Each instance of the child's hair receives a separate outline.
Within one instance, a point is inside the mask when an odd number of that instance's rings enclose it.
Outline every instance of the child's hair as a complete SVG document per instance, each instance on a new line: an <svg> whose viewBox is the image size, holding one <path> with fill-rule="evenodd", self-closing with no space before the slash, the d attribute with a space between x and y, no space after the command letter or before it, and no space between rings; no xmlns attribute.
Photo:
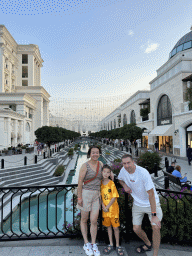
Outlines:
<svg viewBox="0 0 192 256"><path fill-rule="evenodd" d="M112 171L111 167L109 165L105 164L104 166L103 164L102 172L103 170L104 169L110 169L108 170Z"/></svg>

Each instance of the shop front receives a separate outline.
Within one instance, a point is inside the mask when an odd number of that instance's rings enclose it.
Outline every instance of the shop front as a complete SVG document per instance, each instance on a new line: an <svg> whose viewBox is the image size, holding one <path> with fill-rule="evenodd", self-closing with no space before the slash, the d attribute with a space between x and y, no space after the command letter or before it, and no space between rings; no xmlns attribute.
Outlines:
<svg viewBox="0 0 192 256"><path fill-rule="evenodd" d="M192 149L192 124L191 124L187 126L186 129L186 144L187 146L190 145Z"/></svg>

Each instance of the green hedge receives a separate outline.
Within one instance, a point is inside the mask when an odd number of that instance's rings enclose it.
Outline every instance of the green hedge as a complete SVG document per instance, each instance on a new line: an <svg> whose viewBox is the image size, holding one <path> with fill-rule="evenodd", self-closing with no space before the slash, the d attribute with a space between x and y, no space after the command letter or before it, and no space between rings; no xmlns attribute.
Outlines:
<svg viewBox="0 0 192 256"><path fill-rule="evenodd" d="M56 169L53 175L54 176L58 177L56 176L62 176L62 175L64 172L65 171L65 167L63 165L59 165Z"/></svg>
<svg viewBox="0 0 192 256"><path fill-rule="evenodd" d="M141 155L137 160L137 164L142 167L146 168L147 166L147 170L148 170L150 174L153 173L155 163L157 163L158 170L161 169L160 166L161 162L161 158L158 153L154 152L148 152L141 154Z"/></svg>

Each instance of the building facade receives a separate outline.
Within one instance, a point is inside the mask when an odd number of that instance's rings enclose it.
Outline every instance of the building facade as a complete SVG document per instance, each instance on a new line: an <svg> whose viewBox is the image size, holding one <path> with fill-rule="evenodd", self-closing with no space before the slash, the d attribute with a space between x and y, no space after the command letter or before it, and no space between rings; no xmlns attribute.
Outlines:
<svg viewBox="0 0 192 256"><path fill-rule="evenodd" d="M20 143L25 144L29 143L30 144L34 143L35 138L34 131L38 128L44 125L49 125L49 99L50 95L48 93L41 85L41 69L43 61L38 46L33 44L25 45L18 45L4 25L0 25L0 132L0 150L11 146L15 146Z"/></svg>
<svg viewBox="0 0 192 256"><path fill-rule="evenodd" d="M188 145L192 146L192 31L190 31L177 42L170 53L168 61L161 66L157 71L157 75L150 83L150 90L145 92L143 91L138 91L118 108L113 112L102 120L101 125L101 129L113 129L119 126L120 127L127 123L128 124L134 122L140 127L143 128L142 145L154 150L154 143L158 141L160 151L173 154L184 157L186 156L186 150ZM126 118L122 118L127 116L127 122Z"/></svg>

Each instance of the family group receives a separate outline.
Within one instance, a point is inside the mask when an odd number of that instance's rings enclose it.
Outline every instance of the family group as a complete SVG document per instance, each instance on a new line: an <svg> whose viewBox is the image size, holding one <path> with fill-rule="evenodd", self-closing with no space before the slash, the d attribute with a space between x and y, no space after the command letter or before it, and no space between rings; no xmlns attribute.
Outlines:
<svg viewBox="0 0 192 256"><path fill-rule="evenodd" d="M100 252L96 243L97 229L97 221L99 214L100 207L102 207L102 224L107 228L109 240L109 244L103 249L103 254L110 254L114 249L112 234L112 227L113 227L116 243L116 251L118 255L123 256L124 255L124 248L119 245L119 228L120 224L119 219L119 208L117 198L119 197L118 192L114 183L114 175L110 166L104 164L98 160L101 154L101 149L96 146L91 146L87 154L88 161L81 166L79 174L78 187L78 208L81 212L81 223L80 221L82 235L84 240L84 244L83 248L87 256L101 256ZM117 178L120 184L124 189L126 193L130 193L133 198L132 218L134 231L140 238L145 243L135 249L138 254L148 251L151 251L153 245L153 256L157 256L160 244L160 233L162 216L162 212L159 199L153 182L149 173L146 169L136 165L131 155L125 154L122 158L122 167ZM152 238L152 242L148 239L147 235L141 227L142 221L145 213L148 214L152 227L153 234ZM91 244L88 240L87 231L87 221L90 216L90 224Z"/></svg>

